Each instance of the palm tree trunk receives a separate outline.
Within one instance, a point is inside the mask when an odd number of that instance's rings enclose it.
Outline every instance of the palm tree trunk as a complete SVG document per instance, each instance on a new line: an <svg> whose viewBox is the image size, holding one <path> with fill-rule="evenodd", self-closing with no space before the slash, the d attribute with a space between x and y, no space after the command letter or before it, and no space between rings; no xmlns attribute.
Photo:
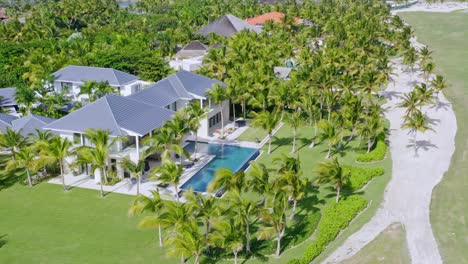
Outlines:
<svg viewBox="0 0 468 264"><path fill-rule="evenodd" d="M248 223L248 219L247 218L246 227L246 249L248 253L251 253L250 242L250 227Z"/></svg>
<svg viewBox="0 0 468 264"><path fill-rule="evenodd" d="M243 99L242 102L243 115L244 121L246 118L246 106L245 99Z"/></svg>
<svg viewBox="0 0 468 264"><path fill-rule="evenodd" d="M140 193L140 188L141 176L139 175L137 175L137 195L141 194Z"/></svg>
<svg viewBox="0 0 468 264"><path fill-rule="evenodd" d="M176 201L179 202L179 188L177 184L175 182L174 187L175 185L176 195Z"/></svg>
<svg viewBox="0 0 468 264"><path fill-rule="evenodd" d="M26 169L27 176L29 185L29 187L33 187L32 180L31 178L29 169Z"/></svg>
<svg viewBox="0 0 468 264"><path fill-rule="evenodd" d="M332 111L331 107L328 107L327 111L328 109L328 121L332 120L331 119L331 111Z"/></svg>
<svg viewBox="0 0 468 264"><path fill-rule="evenodd" d="M238 252L237 251L233 251L234 257L234 264L237 264L238 262Z"/></svg>
<svg viewBox="0 0 468 264"><path fill-rule="evenodd" d="M367 153L369 153L371 149L372 145L371 141L369 138L368 143Z"/></svg>
<svg viewBox="0 0 468 264"><path fill-rule="evenodd" d="M296 134L297 132L295 127L293 130L293 142L292 153L295 153L296 151Z"/></svg>
<svg viewBox="0 0 468 264"><path fill-rule="evenodd" d="M314 119L314 138L312 140L311 145L310 143L309 148L313 148L315 145L315 143L317 135L318 129L317 124L317 120Z"/></svg>
<svg viewBox="0 0 468 264"><path fill-rule="evenodd" d="M221 138L224 138L224 121L223 108L222 106L223 102L221 102L220 105L221 121L222 125L221 134Z"/></svg>
<svg viewBox="0 0 468 264"><path fill-rule="evenodd" d="M236 104L232 103L233 114L233 118L234 124L235 126L236 116L235 105Z"/></svg>
<svg viewBox="0 0 468 264"><path fill-rule="evenodd" d="M275 256L278 257L280 256L281 248L281 235L282 234L278 233L277 242L277 246Z"/></svg>
<svg viewBox="0 0 468 264"><path fill-rule="evenodd" d="M183 254L181 257L181 264L185 264L185 258Z"/></svg>
<svg viewBox="0 0 468 264"><path fill-rule="evenodd" d="M195 161L197 160L198 146L198 129L195 133L195 144L194 157Z"/></svg>
<svg viewBox="0 0 468 264"><path fill-rule="evenodd" d="M330 142L328 145L328 152L326 158L327 159L329 159L330 158L332 145Z"/></svg>
<svg viewBox="0 0 468 264"><path fill-rule="evenodd" d="M61 174L62 182L63 190L66 191L67 191L67 188L65 184L65 179L63 165L63 161L60 161L59 163Z"/></svg>
<svg viewBox="0 0 468 264"><path fill-rule="evenodd" d="M105 177L104 173L104 169L100 169L103 171L101 171L101 175L100 190L100 198L103 198L104 197L103 184L104 186L103 177Z"/></svg>
<svg viewBox="0 0 468 264"><path fill-rule="evenodd" d="M162 230L162 228L160 224L158 224L158 231L159 243L160 247L163 247Z"/></svg>
<svg viewBox="0 0 468 264"><path fill-rule="evenodd" d="M195 264L199 264L200 263L199 260L200 256L198 255L196 255L195 258L194 262Z"/></svg>
<svg viewBox="0 0 468 264"><path fill-rule="evenodd" d="M297 200L295 199L294 198L293 206L290 217L291 220L293 220L295 216L296 208L297 204Z"/></svg>
<svg viewBox="0 0 468 264"><path fill-rule="evenodd" d="M341 187L339 186L336 187L337 192L336 201L338 203L340 197L340 193Z"/></svg>
<svg viewBox="0 0 468 264"><path fill-rule="evenodd" d="M269 146L268 147L268 156L271 152L271 138L272 140L271 136L271 132L269 132L268 135Z"/></svg>

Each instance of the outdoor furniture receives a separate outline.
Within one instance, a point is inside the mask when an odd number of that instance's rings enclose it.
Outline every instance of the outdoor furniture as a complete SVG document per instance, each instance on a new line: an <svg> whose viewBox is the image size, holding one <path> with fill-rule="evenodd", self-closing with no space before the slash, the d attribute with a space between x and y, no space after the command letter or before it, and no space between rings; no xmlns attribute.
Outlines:
<svg viewBox="0 0 468 264"><path fill-rule="evenodd" d="M187 160L183 162L183 164L184 168L188 169L186 168L191 168L194 164L194 162L193 161L189 161L189 159L187 162Z"/></svg>

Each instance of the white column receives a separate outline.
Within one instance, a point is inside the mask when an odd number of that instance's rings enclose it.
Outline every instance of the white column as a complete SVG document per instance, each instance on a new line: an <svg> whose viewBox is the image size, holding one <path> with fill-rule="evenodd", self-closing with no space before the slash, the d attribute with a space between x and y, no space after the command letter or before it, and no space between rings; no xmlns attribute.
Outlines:
<svg viewBox="0 0 468 264"><path fill-rule="evenodd" d="M138 162L140 158L139 147L139 137L137 136L135 136L136 140L136 148L137 156L137 160Z"/></svg>

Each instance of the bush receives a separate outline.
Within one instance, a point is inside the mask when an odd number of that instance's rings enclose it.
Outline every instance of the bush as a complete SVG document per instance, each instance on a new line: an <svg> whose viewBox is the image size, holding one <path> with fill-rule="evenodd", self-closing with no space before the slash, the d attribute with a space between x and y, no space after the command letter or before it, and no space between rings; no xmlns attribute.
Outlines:
<svg viewBox="0 0 468 264"><path fill-rule="evenodd" d="M383 168L372 168L356 167L345 165L344 164L343 169L344 173L351 173L350 177L349 182L346 186L346 188L348 188L352 190L358 190L360 189L366 184L374 177L383 175L385 171L384 170Z"/></svg>
<svg viewBox="0 0 468 264"><path fill-rule="evenodd" d="M354 217L367 206L367 201L361 196L354 195L341 199L338 203L334 203L323 210L322 218L317 231L317 237L306 249L300 263L307 264L320 254L330 242L336 238L340 231L347 227ZM298 262L290 262L294 264Z"/></svg>
<svg viewBox="0 0 468 264"><path fill-rule="evenodd" d="M363 154L358 156L356 160L359 162L369 162L380 161L384 159L387 151L387 146L385 141L385 137L386 136L382 135L377 138L377 142L375 148L368 153Z"/></svg>

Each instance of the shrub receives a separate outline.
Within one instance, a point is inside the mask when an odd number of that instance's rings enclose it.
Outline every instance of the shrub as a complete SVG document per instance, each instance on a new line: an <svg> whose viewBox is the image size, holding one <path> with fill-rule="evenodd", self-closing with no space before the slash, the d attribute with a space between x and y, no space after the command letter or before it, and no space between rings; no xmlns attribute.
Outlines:
<svg viewBox="0 0 468 264"><path fill-rule="evenodd" d="M354 195L341 199L338 203L334 203L323 210L322 218L317 231L317 237L306 249L300 263L307 264L320 254L330 242L336 238L340 231L347 227L354 217L367 206L367 201L361 196ZM294 264L298 262L290 262Z"/></svg>
<svg viewBox="0 0 468 264"><path fill-rule="evenodd" d="M385 137L386 136L382 135L377 138L377 142L375 148L368 153L363 154L358 156L356 160L359 162L369 162L380 161L384 159L387 151L387 146L385 141Z"/></svg>
<svg viewBox="0 0 468 264"><path fill-rule="evenodd" d="M385 171L384 170L383 168L374 168L356 167L345 165L344 164L343 169L344 173L351 173L350 177L349 182L346 186L346 188L348 188L352 190L358 190L360 189L366 184L374 177L383 175Z"/></svg>

